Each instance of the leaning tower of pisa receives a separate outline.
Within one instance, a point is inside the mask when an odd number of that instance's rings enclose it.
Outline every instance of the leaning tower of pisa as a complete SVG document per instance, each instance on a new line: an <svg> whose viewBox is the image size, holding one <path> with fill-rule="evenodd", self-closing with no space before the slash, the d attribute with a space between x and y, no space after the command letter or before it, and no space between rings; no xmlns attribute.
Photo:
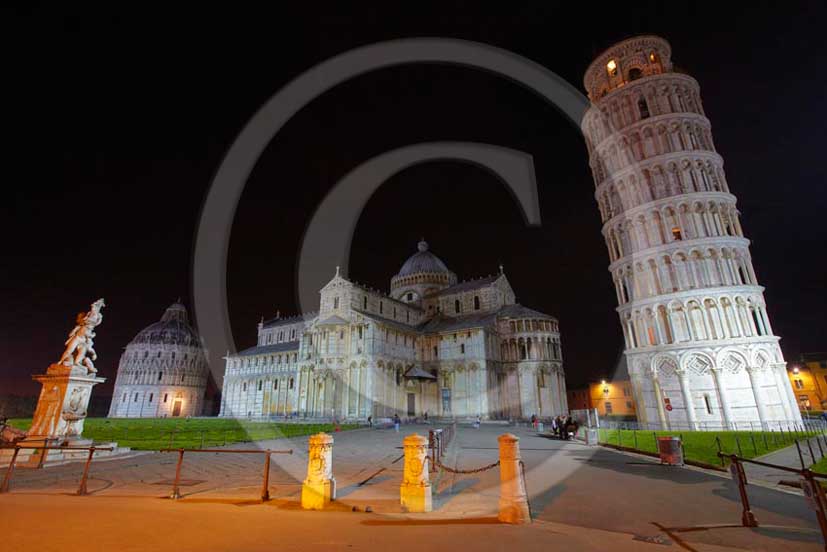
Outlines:
<svg viewBox="0 0 827 552"><path fill-rule="evenodd" d="M616 44L598 56L589 67L583 81L592 104L582 122L595 182L595 197L598 202L625 341L625 350L640 420L651 427L702 429L772 427L801 424L801 416L789 381L778 338L773 333L737 209L723 170L723 160L714 147L709 119L704 114L697 80L672 66L670 43L656 36L639 36Z"/></svg>

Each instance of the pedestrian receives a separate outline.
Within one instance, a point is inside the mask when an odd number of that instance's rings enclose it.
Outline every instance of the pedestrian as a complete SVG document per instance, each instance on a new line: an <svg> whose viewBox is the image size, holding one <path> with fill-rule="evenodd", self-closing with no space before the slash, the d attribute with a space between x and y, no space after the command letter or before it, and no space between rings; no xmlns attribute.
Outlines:
<svg viewBox="0 0 827 552"><path fill-rule="evenodd" d="M395 431L398 433L400 428L401 420L398 414L394 414L393 420L394 424Z"/></svg>
<svg viewBox="0 0 827 552"><path fill-rule="evenodd" d="M558 421L556 417L552 417L551 422L551 431L552 435L557 435L558 431Z"/></svg>
<svg viewBox="0 0 827 552"><path fill-rule="evenodd" d="M424 423L427 424L429 423L428 418L428 413L426 410L424 413Z"/></svg>
<svg viewBox="0 0 827 552"><path fill-rule="evenodd" d="M532 414L531 419L531 424L535 431L536 431L537 427L537 418L535 414Z"/></svg>
<svg viewBox="0 0 827 552"><path fill-rule="evenodd" d="M369 415L367 419L370 428L372 428L373 427L372 418L373 417Z"/></svg>
<svg viewBox="0 0 827 552"><path fill-rule="evenodd" d="M477 429L479 429L481 425L481 417L478 415L475 421L474 427Z"/></svg>

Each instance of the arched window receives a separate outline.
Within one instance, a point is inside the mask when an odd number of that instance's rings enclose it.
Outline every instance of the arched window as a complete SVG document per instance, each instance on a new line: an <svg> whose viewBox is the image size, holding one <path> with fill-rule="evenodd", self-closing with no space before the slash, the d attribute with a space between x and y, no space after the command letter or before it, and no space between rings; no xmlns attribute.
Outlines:
<svg viewBox="0 0 827 552"><path fill-rule="evenodd" d="M632 81L640 79L643 75L643 74L640 68L631 68L629 71L628 76L629 74L629 80Z"/></svg>
<svg viewBox="0 0 827 552"><path fill-rule="evenodd" d="M160 371L159 370L157 380L160 381L162 380L162 372Z"/></svg>
<svg viewBox="0 0 827 552"><path fill-rule="evenodd" d="M643 96L641 96L638 101L638 107L641 119L645 119L650 117L650 114L647 102Z"/></svg>
<svg viewBox="0 0 827 552"><path fill-rule="evenodd" d="M291 377L288 382L288 389L292 390L294 387L294 379Z"/></svg>
<svg viewBox="0 0 827 552"><path fill-rule="evenodd" d="M148 400L149 403L151 403L153 402L154 394L155 393L150 393Z"/></svg>
<svg viewBox="0 0 827 552"><path fill-rule="evenodd" d="M367 304L368 300L367 296L364 296L363 299L363 310L367 310Z"/></svg>
<svg viewBox="0 0 827 552"><path fill-rule="evenodd" d="M460 313L461 308L460 307L460 302L459 300L455 300L455 311L456 313Z"/></svg>
<svg viewBox="0 0 827 552"><path fill-rule="evenodd" d="M479 310L480 308L480 301L479 296L474 296L474 308L475 310Z"/></svg>

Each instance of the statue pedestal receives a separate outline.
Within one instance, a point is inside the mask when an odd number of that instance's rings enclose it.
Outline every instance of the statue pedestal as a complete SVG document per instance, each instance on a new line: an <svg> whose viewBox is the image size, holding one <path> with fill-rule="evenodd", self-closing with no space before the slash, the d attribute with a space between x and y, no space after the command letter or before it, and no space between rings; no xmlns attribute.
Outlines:
<svg viewBox="0 0 827 552"><path fill-rule="evenodd" d="M92 446L92 440L83 438L82 432L92 388L106 379L88 373L85 367L75 365L69 366L57 363L49 366L45 374L32 376L34 380L40 382L42 387L31 426L25 439L18 444L31 448L38 445L55 446ZM18 455L18 461L22 466L38 468L47 462L51 463L84 459L89 455L87 450L75 450L21 449ZM129 448L119 448L116 443L105 443L97 446L113 447L112 451L95 452L95 457L107 456L129 452ZM8 463L8 454L0 458L1 463Z"/></svg>
<svg viewBox="0 0 827 552"><path fill-rule="evenodd" d="M92 388L106 379L88 373L85 367L75 365L69 366L55 363L48 367L46 374L33 376L34 380L40 382L42 387L32 424L28 432L28 439L61 438L65 439L80 438L82 432Z"/></svg>

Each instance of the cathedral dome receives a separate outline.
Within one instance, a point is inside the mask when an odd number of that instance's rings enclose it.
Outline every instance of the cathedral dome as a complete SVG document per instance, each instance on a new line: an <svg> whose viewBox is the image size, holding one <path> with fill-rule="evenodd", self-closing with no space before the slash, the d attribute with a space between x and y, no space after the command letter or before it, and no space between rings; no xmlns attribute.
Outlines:
<svg viewBox="0 0 827 552"><path fill-rule="evenodd" d="M423 240L418 243L418 252L411 256L402 266L397 276L401 277L424 273L450 273L449 269L439 258L429 251L427 242Z"/></svg>
<svg viewBox="0 0 827 552"><path fill-rule="evenodd" d="M447 268L443 261L429 251L428 243L422 240L417 245L418 251L405 261L400 270L391 280L391 294L393 298L407 302L420 303L421 298L428 294L450 286L456 283L456 275Z"/></svg>
<svg viewBox="0 0 827 552"><path fill-rule="evenodd" d="M137 334L130 344L150 344L179 345L196 347L200 346L200 341L193 328L189 325L186 308L179 302L175 302L167 308L161 320L145 328Z"/></svg>

